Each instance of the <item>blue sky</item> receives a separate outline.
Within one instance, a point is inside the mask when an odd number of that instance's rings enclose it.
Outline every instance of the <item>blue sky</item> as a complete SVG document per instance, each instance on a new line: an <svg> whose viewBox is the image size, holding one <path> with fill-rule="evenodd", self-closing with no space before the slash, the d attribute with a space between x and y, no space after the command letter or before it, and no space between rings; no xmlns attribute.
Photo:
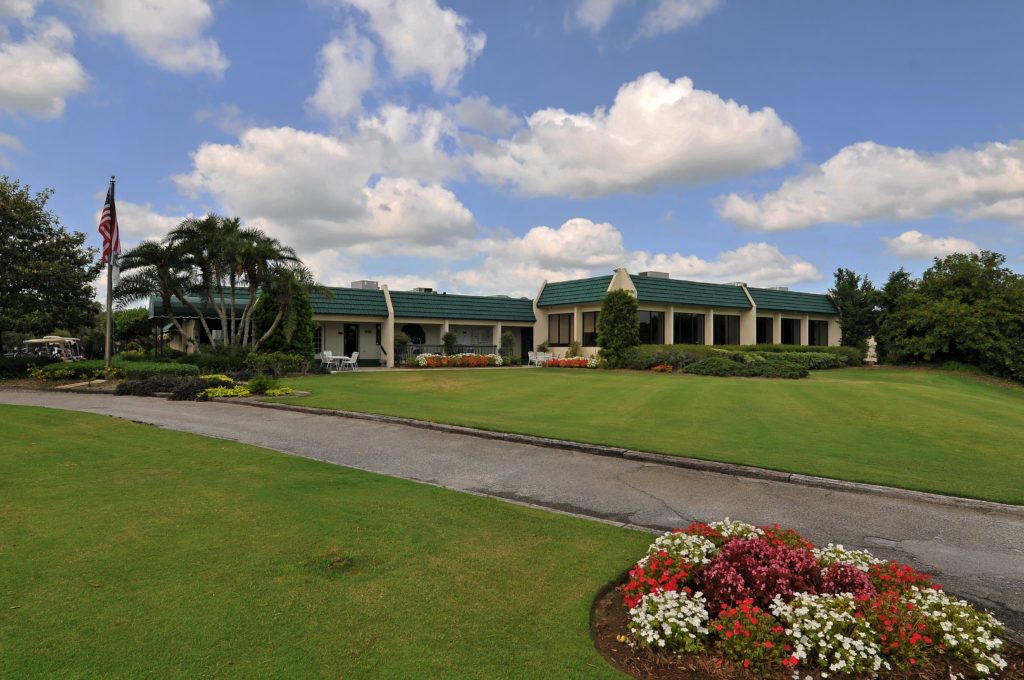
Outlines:
<svg viewBox="0 0 1024 680"><path fill-rule="evenodd" d="M836 267L849 267L880 280L899 266L920 273L936 255L983 248L1003 252L1016 270L1024 269L1024 95L1018 81L1024 62L1024 4L1013 2L760 2L753 0L602 0L487 2L444 0L313 0L306 2L175 0L0 0L0 172L56 191L51 206L67 226L84 231L98 245L95 220L109 174L117 174L122 238L127 245L161 235L183 216L213 211L239 216L293 245L325 283L373 277L398 288L426 285L463 292L532 294L542 281L610 272L615 266L663 270L683 278L826 290Z"/></svg>

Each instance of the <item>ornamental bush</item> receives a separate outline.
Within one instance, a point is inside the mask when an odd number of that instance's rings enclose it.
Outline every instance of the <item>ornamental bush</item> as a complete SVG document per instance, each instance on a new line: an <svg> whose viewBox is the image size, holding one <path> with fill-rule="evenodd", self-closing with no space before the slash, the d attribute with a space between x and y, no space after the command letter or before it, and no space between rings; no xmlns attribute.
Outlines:
<svg viewBox="0 0 1024 680"><path fill-rule="evenodd" d="M646 370L658 365L672 365L676 370L710 356L733 356L733 353L727 353L713 347L702 345L679 344L677 345L639 345L628 349L624 354L623 367L638 370Z"/></svg>
<svg viewBox="0 0 1024 680"><path fill-rule="evenodd" d="M473 353L462 353L449 355L429 354L422 354L415 357L413 362L406 363L411 367L428 368L457 367L461 368L472 367L503 366L503 360L500 356L493 354L482 355Z"/></svg>
<svg viewBox="0 0 1024 680"><path fill-rule="evenodd" d="M784 545L774 545L764 538L759 537L745 540L735 539L726 543L720 552L700 574L699 583L714 611L748 599L765 609L777 596L787 600L797 593L817 593L820 587L821 573L816 561L810 551L792 548Z"/></svg>
<svg viewBox="0 0 1024 680"><path fill-rule="evenodd" d="M709 626L718 639L717 646L725 658L739 662L746 668L758 671L768 671L797 665L797 660L784 634L784 627L769 613L754 604L752 600L746 599L720 612L716 621Z"/></svg>
<svg viewBox="0 0 1024 680"><path fill-rule="evenodd" d="M830 565L822 571L821 582L821 593L837 594L848 593L857 598L869 598L875 595L876 591L867 574L854 565L841 563L835 563Z"/></svg>
<svg viewBox="0 0 1024 680"><path fill-rule="evenodd" d="M12 379L25 378L29 376L32 369L43 366L60 362L60 360L53 357L42 356L44 357L19 356L15 357L0 357L0 380L7 379Z"/></svg>
<svg viewBox="0 0 1024 680"><path fill-rule="evenodd" d="M111 365L119 375L127 379L139 380L158 375L176 375L180 376L197 375L198 371L196 365L137 361L112 361ZM95 377L103 368L103 360L89 360L74 362L65 362L46 365L38 373L41 378L47 380L55 380L74 379L87 380Z"/></svg>
<svg viewBox="0 0 1024 680"><path fill-rule="evenodd" d="M640 344L639 329L638 304L637 298L627 290L618 289L607 292L602 298L601 309L597 319L598 344L601 348L600 356L610 368L624 368L628 351Z"/></svg>
<svg viewBox="0 0 1024 680"><path fill-rule="evenodd" d="M571 357L562 359L554 358L546 361L541 365L546 368L597 368L600 364L598 358Z"/></svg>

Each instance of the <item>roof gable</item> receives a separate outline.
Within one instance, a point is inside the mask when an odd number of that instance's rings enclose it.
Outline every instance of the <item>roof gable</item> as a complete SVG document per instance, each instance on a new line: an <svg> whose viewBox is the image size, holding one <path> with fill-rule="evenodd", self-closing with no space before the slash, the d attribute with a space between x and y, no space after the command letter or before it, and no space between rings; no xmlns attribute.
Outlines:
<svg viewBox="0 0 1024 680"><path fill-rule="evenodd" d="M611 275L549 283L545 284L538 301L538 307L542 307L600 302L607 290L612 279Z"/></svg>

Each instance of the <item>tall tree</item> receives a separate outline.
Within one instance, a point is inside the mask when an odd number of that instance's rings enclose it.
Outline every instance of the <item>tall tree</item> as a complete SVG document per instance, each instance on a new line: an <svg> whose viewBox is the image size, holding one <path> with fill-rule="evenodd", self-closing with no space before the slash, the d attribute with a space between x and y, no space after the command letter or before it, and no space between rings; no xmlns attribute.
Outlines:
<svg viewBox="0 0 1024 680"><path fill-rule="evenodd" d="M227 218L211 214L201 218L187 218L168 234L167 242L185 254L190 278L188 289L207 302L219 318L225 345L243 345L249 342L248 332L249 322L259 289L269 280L272 270L288 263L297 263L298 259L293 249L268 236L259 229L242 227L239 218ZM249 294L239 316L236 303L237 287L244 282ZM214 343L213 337L208 325L203 318L204 329Z"/></svg>
<svg viewBox="0 0 1024 680"><path fill-rule="evenodd" d="M619 289L606 293L603 297L597 325L598 341L601 356L612 368L623 367L627 350L640 344L638 308L637 298L627 290Z"/></svg>
<svg viewBox="0 0 1024 680"><path fill-rule="evenodd" d="M877 333L876 290L867 275L862 276L849 269L839 268L834 275L834 286L827 293L839 312L839 323L842 330L841 345L866 349L868 339Z"/></svg>
<svg viewBox="0 0 1024 680"><path fill-rule="evenodd" d="M314 336L316 328L309 293L304 287L299 287L295 292L292 302L285 311L274 332L267 337L260 345L260 349L271 352L284 352L309 356L314 353ZM274 322L281 306L279 298L279 287L274 286L261 293L252 313L253 330L257 337L262 337Z"/></svg>
<svg viewBox="0 0 1024 680"><path fill-rule="evenodd" d="M1024 381L1024 354L1019 340L1024 336L1024 277L1005 267L1005 256L983 250L979 253L958 253L939 259L915 282L903 270L892 274L880 297L881 320L879 337L886 359L897 362L927 362L956 361L973 365L993 374Z"/></svg>
<svg viewBox="0 0 1024 680"><path fill-rule="evenodd" d="M290 337L294 332L300 318L298 301L312 289L318 287L310 270L301 264L293 263L276 265L269 271L264 291L260 298L261 303L267 298L266 313L271 322L252 344L252 350L257 351L281 327ZM311 310L308 319L312 320Z"/></svg>
<svg viewBox="0 0 1024 680"><path fill-rule="evenodd" d="M175 299L189 304L197 316L202 316L194 304L187 300L186 294L190 281L186 259L180 249L171 244L151 240L142 242L118 258L122 274L114 291L115 298L120 304L159 296L162 315L169 320L184 340L190 341L174 311Z"/></svg>
<svg viewBox="0 0 1024 680"><path fill-rule="evenodd" d="M904 307L908 294L916 288L917 283L906 270L902 268L890 274L884 286L876 294L877 314L876 350L879 360L898 364L901 359L896 349L906 326Z"/></svg>
<svg viewBox="0 0 1024 680"><path fill-rule="evenodd" d="M4 175L0 180L0 353L4 348L4 334L42 334L59 327L75 332L91 323L98 307L92 283L101 270L96 249L85 247L85 233L68 232L46 205L53 192L49 188L32 195L31 188Z"/></svg>

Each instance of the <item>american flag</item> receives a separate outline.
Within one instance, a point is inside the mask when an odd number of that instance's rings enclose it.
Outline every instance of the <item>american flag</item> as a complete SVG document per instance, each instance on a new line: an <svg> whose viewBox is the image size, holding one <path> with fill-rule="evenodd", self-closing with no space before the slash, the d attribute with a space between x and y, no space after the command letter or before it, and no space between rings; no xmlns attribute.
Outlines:
<svg viewBox="0 0 1024 680"><path fill-rule="evenodd" d="M120 254L119 232L114 199L114 183L112 179L108 189L100 220L98 229L103 241L102 252L102 262L106 263L111 254L115 257Z"/></svg>

